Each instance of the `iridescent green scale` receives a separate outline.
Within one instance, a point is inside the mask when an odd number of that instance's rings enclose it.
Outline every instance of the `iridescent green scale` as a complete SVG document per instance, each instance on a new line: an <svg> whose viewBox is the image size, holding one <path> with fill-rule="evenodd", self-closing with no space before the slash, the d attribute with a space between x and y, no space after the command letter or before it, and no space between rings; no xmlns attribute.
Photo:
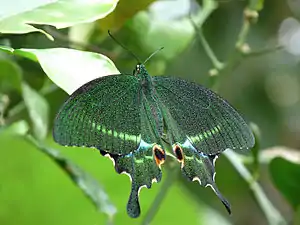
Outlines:
<svg viewBox="0 0 300 225"><path fill-rule="evenodd" d="M160 168L166 158L166 154L162 144L163 140L171 145L175 156L181 164L182 173L188 180L197 181L203 186L210 186L223 203L230 214L230 205L219 191L215 183L215 161L220 153L228 148L236 150L248 149L254 146L254 136L246 123L233 107L218 95L210 90L200 85L177 78L157 76L151 77L142 64L138 64L132 75L112 75L96 79L84 85L74 92L61 108L55 120L53 134L55 141L62 145L69 146L80 146L93 147L99 149L102 155L110 157L114 162L115 168L118 173L125 173L130 176L132 183L131 193L127 206L127 212L132 217L137 217L141 214L138 197L139 192L142 187L150 188L153 182L159 182L162 176Z"/></svg>

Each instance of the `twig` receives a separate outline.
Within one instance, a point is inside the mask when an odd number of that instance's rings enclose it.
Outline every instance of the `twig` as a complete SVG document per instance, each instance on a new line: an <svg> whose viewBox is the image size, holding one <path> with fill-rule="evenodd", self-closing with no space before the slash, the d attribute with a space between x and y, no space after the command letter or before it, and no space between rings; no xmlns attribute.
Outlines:
<svg viewBox="0 0 300 225"><path fill-rule="evenodd" d="M197 21L197 25L200 29L202 26L210 15L211 15L213 11L217 9L218 5L218 3L214 0L203 0L203 3L201 12L200 16Z"/></svg>
<svg viewBox="0 0 300 225"><path fill-rule="evenodd" d="M216 69L221 70L223 67L223 63L220 62L217 58L207 41L202 31L202 26L207 19L213 12L213 11L217 9L218 5L218 3L214 0L204 0L202 8L203 7L201 15L197 24L194 21L191 15L189 16L192 26L193 26L197 36L198 36L201 44L203 46L206 53L211 61L213 65Z"/></svg>
<svg viewBox="0 0 300 225"><path fill-rule="evenodd" d="M285 220L280 213L272 204L267 197L264 192L260 185L255 181L250 173L246 168L242 162L241 158L235 153L231 150L227 149L224 153L224 154L234 167L248 184L253 193L255 197L257 202L264 213L270 225L283 225L287 224Z"/></svg>
<svg viewBox="0 0 300 225"><path fill-rule="evenodd" d="M218 60L216 56L208 43L203 33L202 29L197 27L197 26L191 17L190 20L195 30L197 31L196 34L198 36L201 43L207 55L211 61L214 67L218 70L222 70L224 66L224 64Z"/></svg>
<svg viewBox="0 0 300 225"><path fill-rule="evenodd" d="M247 57L245 58L256 57L272 53L276 51L282 50L284 46L278 45L274 47L267 47L263 49L255 51L251 51L243 56Z"/></svg>
<svg viewBox="0 0 300 225"><path fill-rule="evenodd" d="M101 49L97 46L78 41L71 40L68 36L63 34L63 33L57 31L51 27L49 26L45 26L44 30L56 39L60 41L64 42L70 45L77 46L88 51L90 51L101 54L105 55L111 59L115 61L116 55L109 51L107 51L103 49Z"/></svg>
<svg viewBox="0 0 300 225"><path fill-rule="evenodd" d="M141 225L148 225L154 218L160 206L167 194L167 193L170 189L170 188L175 181L176 180L175 177L178 173L179 172L175 169L171 169L173 170L169 170L169 172L166 176L166 178L161 187L153 202L151 206L141 223Z"/></svg>

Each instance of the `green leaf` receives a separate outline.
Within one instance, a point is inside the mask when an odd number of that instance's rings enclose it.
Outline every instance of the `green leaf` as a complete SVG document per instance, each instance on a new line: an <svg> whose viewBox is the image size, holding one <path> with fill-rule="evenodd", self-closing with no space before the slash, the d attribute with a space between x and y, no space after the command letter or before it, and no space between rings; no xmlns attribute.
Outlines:
<svg viewBox="0 0 300 225"><path fill-rule="evenodd" d="M35 139L30 136L29 135L27 139L41 151L47 155L53 160L57 163L57 164L72 180L84 193L95 205L98 210L106 214L111 220L117 211L116 207L111 203L106 193L103 188L95 178L94 178L83 170L70 160L60 155L59 151L45 146L36 141Z"/></svg>
<svg viewBox="0 0 300 225"><path fill-rule="evenodd" d="M22 120L13 123L8 126L5 126L0 128L0 132L1 134L18 135L24 135L28 132L29 128L29 127L26 121Z"/></svg>
<svg viewBox="0 0 300 225"><path fill-rule="evenodd" d="M264 0L251 0L250 3L250 8L254 10L259 11L263 9L264 4Z"/></svg>
<svg viewBox="0 0 300 225"><path fill-rule="evenodd" d="M188 46L194 38L195 30L189 18L190 11L188 7L189 3L188 0L184 5L181 0L176 2L162 1L152 3L148 11L141 11L128 23L126 25L130 31L136 36L130 44L132 49L136 48L137 43L139 43L147 55L151 54L160 47L164 47L164 49L159 53L157 57L161 57L168 60L174 58ZM198 11L198 13L192 16L196 22L200 22L202 15L202 11Z"/></svg>
<svg viewBox="0 0 300 225"><path fill-rule="evenodd" d="M0 59L0 71L1 69L0 78L0 92L5 93L10 91L11 90L16 90L20 92L21 92L21 85L22 73L21 69L17 64L12 61L4 59Z"/></svg>
<svg viewBox="0 0 300 225"><path fill-rule="evenodd" d="M39 62L41 66L47 75L54 83L65 91L69 94L73 93L75 90L84 84L96 78L112 74L119 74L119 72L112 61L107 57L103 55L95 53L76 50L72 49L62 48L54 48L52 49L22 49L12 50L13 53L30 59Z"/></svg>
<svg viewBox="0 0 300 225"><path fill-rule="evenodd" d="M64 28L72 26L76 24L90 22L103 18L114 10L119 0L41 0L34 0L26 1L24 0L17 3L13 1L7 1L3 4L1 2L0 27L0 33L25 33L37 31L47 34L42 30L34 27L32 24L46 24L54 26L57 28ZM48 35L48 37L52 37Z"/></svg>
<svg viewBox="0 0 300 225"><path fill-rule="evenodd" d="M47 101L37 92L24 82L22 85L23 94L23 98L30 117L33 125L33 132L35 137L40 140L44 139L46 137L48 129L49 111L49 106Z"/></svg>
<svg viewBox="0 0 300 225"><path fill-rule="evenodd" d="M147 8L151 2L154 2L154 0L142 0L144 1L129 0L123 1L125 0L119 2L118 6L115 11L102 20L98 21L97 23L100 29L106 33L108 29L117 29L121 27L124 23L138 12Z"/></svg>
<svg viewBox="0 0 300 225"><path fill-rule="evenodd" d="M0 49L5 52L8 53L13 53L14 49L8 46L4 46L0 45Z"/></svg>
<svg viewBox="0 0 300 225"><path fill-rule="evenodd" d="M277 188L294 208L295 209L300 206L299 189L300 191L300 164L293 163L285 159L278 157L272 160L269 166L269 170L273 181L275 185Z"/></svg>

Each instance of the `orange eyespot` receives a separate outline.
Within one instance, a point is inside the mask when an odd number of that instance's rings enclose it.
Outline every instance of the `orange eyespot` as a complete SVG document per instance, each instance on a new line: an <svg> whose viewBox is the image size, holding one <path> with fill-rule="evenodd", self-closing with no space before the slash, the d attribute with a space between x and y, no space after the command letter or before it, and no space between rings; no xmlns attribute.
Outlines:
<svg viewBox="0 0 300 225"><path fill-rule="evenodd" d="M153 148L154 157L157 165L157 166L161 167L159 166L164 163L165 159L165 153L162 148L161 149L158 145L154 145Z"/></svg>
<svg viewBox="0 0 300 225"><path fill-rule="evenodd" d="M184 159L182 148L178 145L176 143L173 148L173 151L176 157L179 162L183 163Z"/></svg>

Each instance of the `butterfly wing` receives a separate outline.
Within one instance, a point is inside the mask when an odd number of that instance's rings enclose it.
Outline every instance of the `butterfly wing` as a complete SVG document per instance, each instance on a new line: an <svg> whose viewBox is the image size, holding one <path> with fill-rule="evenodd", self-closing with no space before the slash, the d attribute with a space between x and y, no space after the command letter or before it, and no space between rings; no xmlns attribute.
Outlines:
<svg viewBox="0 0 300 225"><path fill-rule="evenodd" d="M168 117L171 117L173 129L172 130L175 142L183 143L187 138L198 151L208 155L213 155L221 152L228 148L237 150L250 148L254 146L254 136L246 123L234 108L227 102L215 93L208 89L200 85L177 78L165 77L154 77L153 80L157 94L162 104L167 111ZM176 127L180 132L176 131Z"/></svg>
<svg viewBox="0 0 300 225"><path fill-rule="evenodd" d="M153 80L159 100L160 100L169 139L172 145L173 151L181 165L182 174L190 181L198 181L200 185L207 187L211 187L215 193L222 202L229 213L231 213L230 204L222 195L215 184L215 161L220 153L228 148L235 149L247 149L253 147L254 143L254 138L251 131L243 119L232 106L215 93L201 86L178 78L162 77L154 77Z"/></svg>
<svg viewBox="0 0 300 225"><path fill-rule="evenodd" d="M89 82L76 90L64 104L61 108L54 122L53 135L55 141L62 145L69 146L80 146L93 147L110 153L119 154L127 154L138 148L141 138L140 101L139 97L140 85L136 77L128 75L112 75L99 78Z"/></svg>
<svg viewBox="0 0 300 225"><path fill-rule="evenodd" d="M114 154L110 154L106 152L102 151L101 154L108 156L114 161L116 172L120 173L124 173L128 175L132 183L131 191L129 199L127 205L127 211L130 216L134 218L138 217L140 214L139 193L142 187L151 188L153 182L160 182L162 175L160 165L164 162L165 158L165 153L160 142L160 138L156 136L151 125L151 121L153 118L150 113L149 108L146 101L143 100L141 110L141 141L138 148L134 151L128 154L118 155Z"/></svg>
<svg viewBox="0 0 300 225"><path fill-rule="evenodd" d="M216 176L215 167L215 163L219 155L206 155L197 151L193 145L187 139L183 144L177 143L173 144L173 149L175 154L177 158L181 163L181 167L182 173L187 180L192 181L198 181L200 185L206 187L210 186L217 196L225 206L229 214L231 214L230 204L223 196L220 191L219 191L215 182L215 174Z"/></svg>
<svg viewBox="0 0 300 225"><path fill-rule="evenodd" d="M79 146L94 147L100 150L100 154L110 157L114 162L115 169L119 173L126 173L130 178L132 182L131 192L127 206L127 212L132 217L136 217L140 216L139 193L142 187L150 188L153 182L159 182L162 176L160 166L164 162L165 154L159 139L154 133L150 123L153 118L150 113L149 106L142 95L139 82L135 77L127 75L113 75L94 80L86 84L73 93L60 110L55 120L53 134L55 141L63 145L72 146Z"/></svg>

